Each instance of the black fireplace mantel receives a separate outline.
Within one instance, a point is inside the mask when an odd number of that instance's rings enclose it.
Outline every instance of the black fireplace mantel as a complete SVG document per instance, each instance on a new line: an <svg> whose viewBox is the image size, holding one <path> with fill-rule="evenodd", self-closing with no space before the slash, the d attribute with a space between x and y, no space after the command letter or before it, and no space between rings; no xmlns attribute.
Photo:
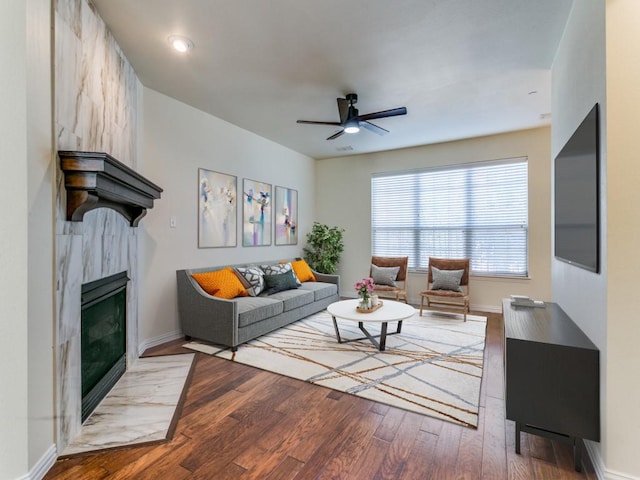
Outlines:
<svg viewBox="0 0 640 480"><path fill-rule="evenodd" d="M96 208L104 207L114 209L126 217L132 227L137 227L139 222L146 214L147 209L153 208L153 201L160 198L162 189L144 177L106 153L97 152L59 151L60 165L64 175L64 180L67 197L66 213L68 221L81 222L85 213Z"/></svg>

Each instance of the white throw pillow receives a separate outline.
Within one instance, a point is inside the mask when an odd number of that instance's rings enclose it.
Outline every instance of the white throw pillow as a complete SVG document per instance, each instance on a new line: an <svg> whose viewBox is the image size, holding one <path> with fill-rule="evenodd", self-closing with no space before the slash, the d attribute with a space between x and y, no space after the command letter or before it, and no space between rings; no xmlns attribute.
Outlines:
<svg viewBox="0 0 640 480"><path fill-rule="evenodd" d="M257 266L254 265L246 267L234 267L234 270L250 296L257 296L265 289L264 272Z"/></svg>

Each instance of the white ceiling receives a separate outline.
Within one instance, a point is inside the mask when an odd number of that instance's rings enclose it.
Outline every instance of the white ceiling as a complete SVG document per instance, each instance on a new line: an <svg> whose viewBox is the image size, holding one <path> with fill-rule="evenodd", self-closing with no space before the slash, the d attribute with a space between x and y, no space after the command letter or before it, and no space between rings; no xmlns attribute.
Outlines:
<svg viewBox="0 0 640 480"><path fill-rule="evenodd" d="M400 148L542 126L550 123L550 70L573 0L92 0L144 85L315 159ZM296 119L339 121L336 99L352 92L358 93L360 114L406 106L408 115L373 121L391 132L382 137L365 130L330 141L324 140L339 129L334 127L296 124ZM167 37L177 34L189 37L196 47L183 56L169 48Z"/></svg>

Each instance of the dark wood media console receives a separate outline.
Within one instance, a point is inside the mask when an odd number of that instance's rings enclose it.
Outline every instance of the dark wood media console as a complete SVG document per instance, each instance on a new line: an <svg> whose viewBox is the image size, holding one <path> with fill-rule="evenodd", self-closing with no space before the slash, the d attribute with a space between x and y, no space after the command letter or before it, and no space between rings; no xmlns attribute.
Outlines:
<svg viewBox="0 0 640 480"><path fill-rule="evenodd" d="M516 422L516 453L520 453L520 432L525 432L568 441L573 445L575 469L580 472L583 439L600 441L599 362L599 350L556 303L548 303L542 308L511 306L511 299L503 299L503 310L505 329L505 386L506 418Z"/></svg>

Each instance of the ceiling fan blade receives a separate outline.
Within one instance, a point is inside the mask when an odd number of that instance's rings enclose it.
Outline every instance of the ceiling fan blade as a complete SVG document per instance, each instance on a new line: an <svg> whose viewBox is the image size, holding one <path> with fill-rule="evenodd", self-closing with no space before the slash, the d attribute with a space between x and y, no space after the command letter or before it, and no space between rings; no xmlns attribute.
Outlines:
<svg viewBox="0 0 640 480"><path fill-rule="evenodd" d="M337 138L344 134L344 129L343 129L339 131L327 138L326 140L332 140Z"/></svg>
<svg viewBox="0 0 640 480"><path fill-rule="evenodd" d="M326 125L339 126L343 125L339 122L333 122L313 121L301 120L297 120L297 123L302 124Z"/></svg>
<svg viewBox="0 0 640 480"><path fill-rule="evenodd" d="M337 101L340 119L341 124L345 123L347 121L348 117L349 106L349 102L347 99L343 98L337 98Z"/></svg>
<svg viewBox="0 0 640 480"><path fill-rule="evenodd" d="M407 111L406 107L401 107L397 108L388 110L365 114L358 116L357 120L361 121L365 121L375 119L390 117L394 116L405 115Z"/></svg>
<svg viewBox="0 0 640 480"><path fill-rule="evenodd" d="M389 131L385 129L367 121L360 121L360 126L372 132L382 136L382 135L386 135Z"/></svg>

